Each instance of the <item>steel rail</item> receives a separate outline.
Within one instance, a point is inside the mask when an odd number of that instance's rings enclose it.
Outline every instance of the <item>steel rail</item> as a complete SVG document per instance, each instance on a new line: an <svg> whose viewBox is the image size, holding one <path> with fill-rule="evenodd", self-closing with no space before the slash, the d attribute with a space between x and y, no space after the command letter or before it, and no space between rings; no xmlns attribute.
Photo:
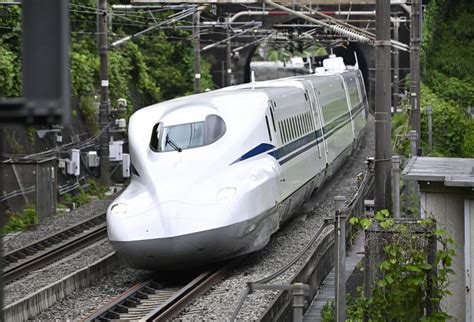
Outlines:
<svg viewBox="0 0 474 322"><path fill-rule="evenodd" d="M105 218L104 213L91 219L86 220L72 227L63 230L57 233L30 244L20 249L11 252L2 257L3 267L3 278L5 283L9 283L26 275L33 270L46 265L58 259L74 252L100 239L106 237L106 224L103 222Z"/></svg>
<svg viewBox="0 0 474 322"><path fill-rule="evenodd" d="M144 321L161 321L170 320L181 312L186 305L207 291L215 284L221 280L229 269L235 266L242 259L236 259L222 266L222 265L204 272L195 277L194 276L190 282L190 278L183 282L184 287L163 287L157 279L151 279L133 286L111 301L86 317L81 321L110 321L119 319L124 320L130 319Z"/></svg>
<svg viewBox="0 0 474 322"><path fill-rule="evenodd" d="M229 264L215 271L211 271L202 273L167 301L144 317L144 320L149 321L166 321L171 319L181 312L185 307L189 303L203 294L224 277L224 275L232 264Z"/></svg>
<svg viewBox="0 0 474 322"><path fill-rule="evenodd" d="M140 303L136 299L135 301L134 296L138 294L152 283L153 283L153 280L147 280L147 281L139 283L133 286L124 292L113 299L108 303L102 307L98 310L93 312L83 319L81 321L88 321L103 320L107 319L107 315L111 310L114 314L113 310L120 305L127 301L132 304L133 307Z"/></svg>

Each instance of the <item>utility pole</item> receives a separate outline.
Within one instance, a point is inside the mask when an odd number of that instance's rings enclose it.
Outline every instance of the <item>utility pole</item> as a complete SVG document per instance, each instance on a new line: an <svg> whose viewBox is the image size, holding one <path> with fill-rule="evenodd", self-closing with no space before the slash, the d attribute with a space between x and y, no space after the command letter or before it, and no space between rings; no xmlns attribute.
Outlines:
<svg viewBox="0 0 474 322"><path fill-rule="evenodd" d="M375 94L375 199L374 201L375 211L391 207L391 160L392 156L391 139L391 68L390 16L390 0L376 0L376 39L375 43L376 51L376 71Z"/></svg>
<svg viewBox="0 0 474 322"><path fill-rule="evenodd" d="M107 11L107 0L98 0L98 29L99 33L98 38L98 49L100 57L100 97L99 118L100 130L103 132L99 139L100 147L100 183L106 187L110 186L109 147L109 131L108 127L109 123L109 109L110 105L109 96L108 65L108 29L107 22L108 18Z"/></svg>
<svg viewBox="0 0 474 322"><path fill-rule="evenodd" d="M393 107L393 113L395 114L397 113L397 109L399 105L399 83L400 79L399 74L399 49L396 47L394 47L393 58L393 94L392 92L393 97L392 101ZM400 40L399 39L399 28L400 24L398 20L396 20L395 20L393 24L393 39L396 41ZM398 19L398 17L394 18Z"/></svg>
<svg viewBox="0 0 474 322"><path fill-rule="evenodd" d="M226 75L225 80L226 78L226 86L230 86L231 84L232 73L231 58L231 53L232 55L231 48L231 38L230 40L231 35L231 31L230 18L226 16L226 21L227 25L226 34L227 39L226 48Z"/></svg>
<svg viewBox="0 0 474 322"><path fill-rule="evenodd" d="M194 56L194 93L200 93L200 88L201 68L200 63L201 59L200 46L200 12L197 8L196 11L193 15L193 32L194 38L193 36Z"/></svg>
<svg viewBox="0 0 474 322"><path fill-rule="evenodd" d="M421 31L420 15L421 11L421 4L420 0L411 0L411 12L410 19L411 17L410 34L410 63L411 85L410 92L411 114L411 126L412 130L417 131L418 137L416 144L417 152L420 146L420 94L420 53Z"/></svg>

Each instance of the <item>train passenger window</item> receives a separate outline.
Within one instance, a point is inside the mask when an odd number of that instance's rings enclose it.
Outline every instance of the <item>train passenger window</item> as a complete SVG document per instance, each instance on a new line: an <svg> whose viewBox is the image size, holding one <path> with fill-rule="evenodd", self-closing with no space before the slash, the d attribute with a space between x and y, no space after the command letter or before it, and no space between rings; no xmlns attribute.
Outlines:
<svg viewBox="0 0 474 322"><path fill-rule="evenodd" d="M278 124L280 134L280 138L283 143L285 142L284 138L284 134L283 133L281 121L279 121Z"/></svg>
<svg viewBox="0 0 474 322"><path fill-rule="evenodd" d="M207 116L204 121L170 126L166 126L166 124L159 123L154 126L152 131L152 135L150 143L150 148L156 152L178 151L208 145L213 143L223 136L226 130L226 126L222 118L212 114Z"/></svg>
<svg viewBox="0 0 474 322"><path fill-rule="evenodd" d="M302 120L302 116L300 113L298 116L298 120L300 131L300 136L304 134L304 132Z"/></svg>
<svg viewBox="0 0 474 322"><path fill-rule="evenodd" d="M293 122L294 120L295 132L295 138L299 137L299 130L297 120L298 120L296 115L295 117L294 115Z"/></svg>
<svg viewBox="0 0 474 322"><path fill-rule="evenodd" d="M302 136L303 135L305 134L305 130L304 123L303 114L300 114L299 117L300 124Z"/></svg>
<svg viewBox="0 0 474 322"><path fill-rule="evenodd" d="M306 133L310 132L309 131L309 124L308 117L308 113L304 113L304 122Z"/></svg>
<svg viewBox="0 0 474 322"><path fill-rule="evenodd" d="M331 121L336 120L339 116L343 115L348 112L347 100L345 90L344 91L342 80L337 77L333 77L328 79L328 81L318 83L318 86L320 90L320 102L322 110L323 117L326 123L330 123Z"/></svg>
<svg viewBox="0 0 474 322"><path fill-rule="evenodd" d="M351 103L351 105L353 108L357 106L361 101L361 97L359 96L359 92L357 84L355 77L344 77L348 90Z"/></svg>
<svg viewBox="0 0 474 322"><path fill-rule="evenodd" d="M276 133L276 128L275 123L274 116L271 105L269 108L271 116L273 127L273 128Z"/></svg>
<svg viewBox="0 0 474 322"><path fill-rule="evenodd" d="M292 118L291 118L288 119L289 133L289 141L292 141L294 138L293 120Z"/></svg>
<svg viewBox="0 0 474 322"><path fill-rule="evenodd" d="M296 117L297 132L297 136L300 137L301 135L301 130L300 117L298 114Z"/></svg>
<svg viewBox="0 0 474 322"><path fill-rule="evenodd" d="M272 138L269 124L267 115L265 115L265 119L268 133L269 139L269 141L272 141Z"/></svg>
<svg viewBox="0 0 474 322"><path fill-rule="evenodd" d="M295 138L299 137L299 130L297 120L297 116L294 116L293 118L295 130Z"/></svg>

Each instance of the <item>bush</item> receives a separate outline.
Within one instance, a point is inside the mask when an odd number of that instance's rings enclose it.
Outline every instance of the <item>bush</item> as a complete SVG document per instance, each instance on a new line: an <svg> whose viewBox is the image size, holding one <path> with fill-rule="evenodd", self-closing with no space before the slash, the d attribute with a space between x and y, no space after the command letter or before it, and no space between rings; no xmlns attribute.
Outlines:
<svg viewBox="0 0 474 322"><path fill-rule="evenodd" d="M421 117L422 147L425 152L424 154L428 154L428 121L427 108L428 104L432 104L433 116L433 151L429 155L434 156L457 157L467 157L472 156L472 148L466 145L474 139L474 134L469 130L473 128L473 120L467 117L463 109L458 105L451 101L446 101L426 86L422 85L421 90L422 99L421 104L423 107Z"/></svg>
<svg viewBox="0 0 474 322"><path fill-rule="evenodd" d="M38 218L37 213L35 208L31 206L26 206L20 214L8 211L6 213L7 219L7 223L2 230L2 234L5 234L14 232L23 231L34 225L38 224Z"/></svg>
<svg viewBox="0 0 474 322"><path fill-rule="evenodd" d="M89 186L89 193L92 195L96 196L100 199L101 199L105 198L105 194L108 190L108 188L104 186L100 185L97 184L95 180L91 179L88 179L87 182Z"/></svg>
<svg viewBox="0 0 474 322"><path fill-rule="evenodd" d="M358 287L358 296L347 301L347 321L363 321L366 316L370 321L445 321L451 317L439 307L443 297L449 294L448 287L448 277L454 273L451 269L452 259L455 255L453 248L453 240L445 237L443 230L433 229L433 221L429 219L418 220L416 224L398 223L391 218L387 209L376 213L374 218L351 218L349 223L357 225L364 229L369 229L372 225L377 224L385 241L383 245L383 258L379 265L381 276L372 286L371 294L366 296L363 291L363 287ZM323 321L334 321L335 311L332 307L333 303L327 303L324 307L322 313ZM432 262L429 258L429 252L426 247L429 240L437 244L436 255ZM382 239L378 239L374 241L379 243Z"/></svg>

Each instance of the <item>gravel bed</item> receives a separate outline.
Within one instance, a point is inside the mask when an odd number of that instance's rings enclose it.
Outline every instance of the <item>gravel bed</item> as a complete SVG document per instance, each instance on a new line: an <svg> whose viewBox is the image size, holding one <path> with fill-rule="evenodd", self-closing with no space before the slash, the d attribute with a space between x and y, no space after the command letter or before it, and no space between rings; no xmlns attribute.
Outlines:
<svg viewBox="0 0 474 322"><path fill-rule="evenodd" d="M348 160L335 177L330 181L302 207L303 216L298 217L283 227L273 235L268 245L263 249L250 255L235 269L231 272L227 278L215 286L211 290L188 306L178 318L184 320L229 320L245 288L247 282L255 281L267 276L276 271L290 261L300 250L304 248L321 225L324 217L333 216L334 211L333 198L337 195L344 195L348 201L353 196L357 189L356 175L366 170L364 162L368 156L374 156L374 121L370 119L366 135L360 150ZM248 296L237 318L244 321L257 320L278 293L277 291L257 291ZM296 273L310 252L303 258L288 271L276 279L271 283L288 283L289 279Z"/></svg>
<svg viewBox="0 0 474 322"><path fill-rule="evenodd" d="M118 194L114 194L102 200L94 200L83 206L75 209L63 215L52 216L45 218L42 222L31 229L26 231L5 236L3 239L3 253L7 253L15 250L67 228L87 219L105 212L107 208L117 195Z"/></svg>
<svg viewBox="0 0 474 322"><path fill-rule="evenodd" d="M32 272L23 278L16 281L5 286L3 290L4 294L4 305L10 304L33 293L42 288L55 282L68 275L89 265L113 252L112 247L106 238L85 248L81 251L70 255L53 264Z"/></svg>
<svg viewBox="0 0 474 322"><path fill-rule="evenodd" d="M41 313L32 320L39 321L48 321L79 320L86 317L99 307L103 306L132 286L145 280L150 278L150 272L140 270L136 270L123 266L119 266L112 274L99 280L97 284L86 289L73 292L68 296Z"/></svg>
<svg viewBox="0 0 474 322"><path fill-rule="evenodd" d="M371 119L361 148L342 168L336 176L330 181L302 207L301 215L282 227L271 239L268 245L263 249L250 255L222 281L215 286L203 296L192 302L178 318L182 320L229 320L239 299L244 290L247 282L254 281L267 276L286 264L307 244L321 225L324 217L333 216L333 196L342 195L350 199L357 189L357 174L365 171L366 167L364 163L366 157L374 155L374 123ZM132 285L151 277L149 272L136 270L125 267L121 267L111 275L100 280L96 286L75 292L39 315L34 319L41 320L70 319L76 320L85 317L99 307L109 302ZM277 291L258 291L248 296L238 318L240 320L257 320L278 293ZM284 274L273 281L273 283L287 283L290 277L294 275L306 258L302 258L299 262Z"/></svg>

